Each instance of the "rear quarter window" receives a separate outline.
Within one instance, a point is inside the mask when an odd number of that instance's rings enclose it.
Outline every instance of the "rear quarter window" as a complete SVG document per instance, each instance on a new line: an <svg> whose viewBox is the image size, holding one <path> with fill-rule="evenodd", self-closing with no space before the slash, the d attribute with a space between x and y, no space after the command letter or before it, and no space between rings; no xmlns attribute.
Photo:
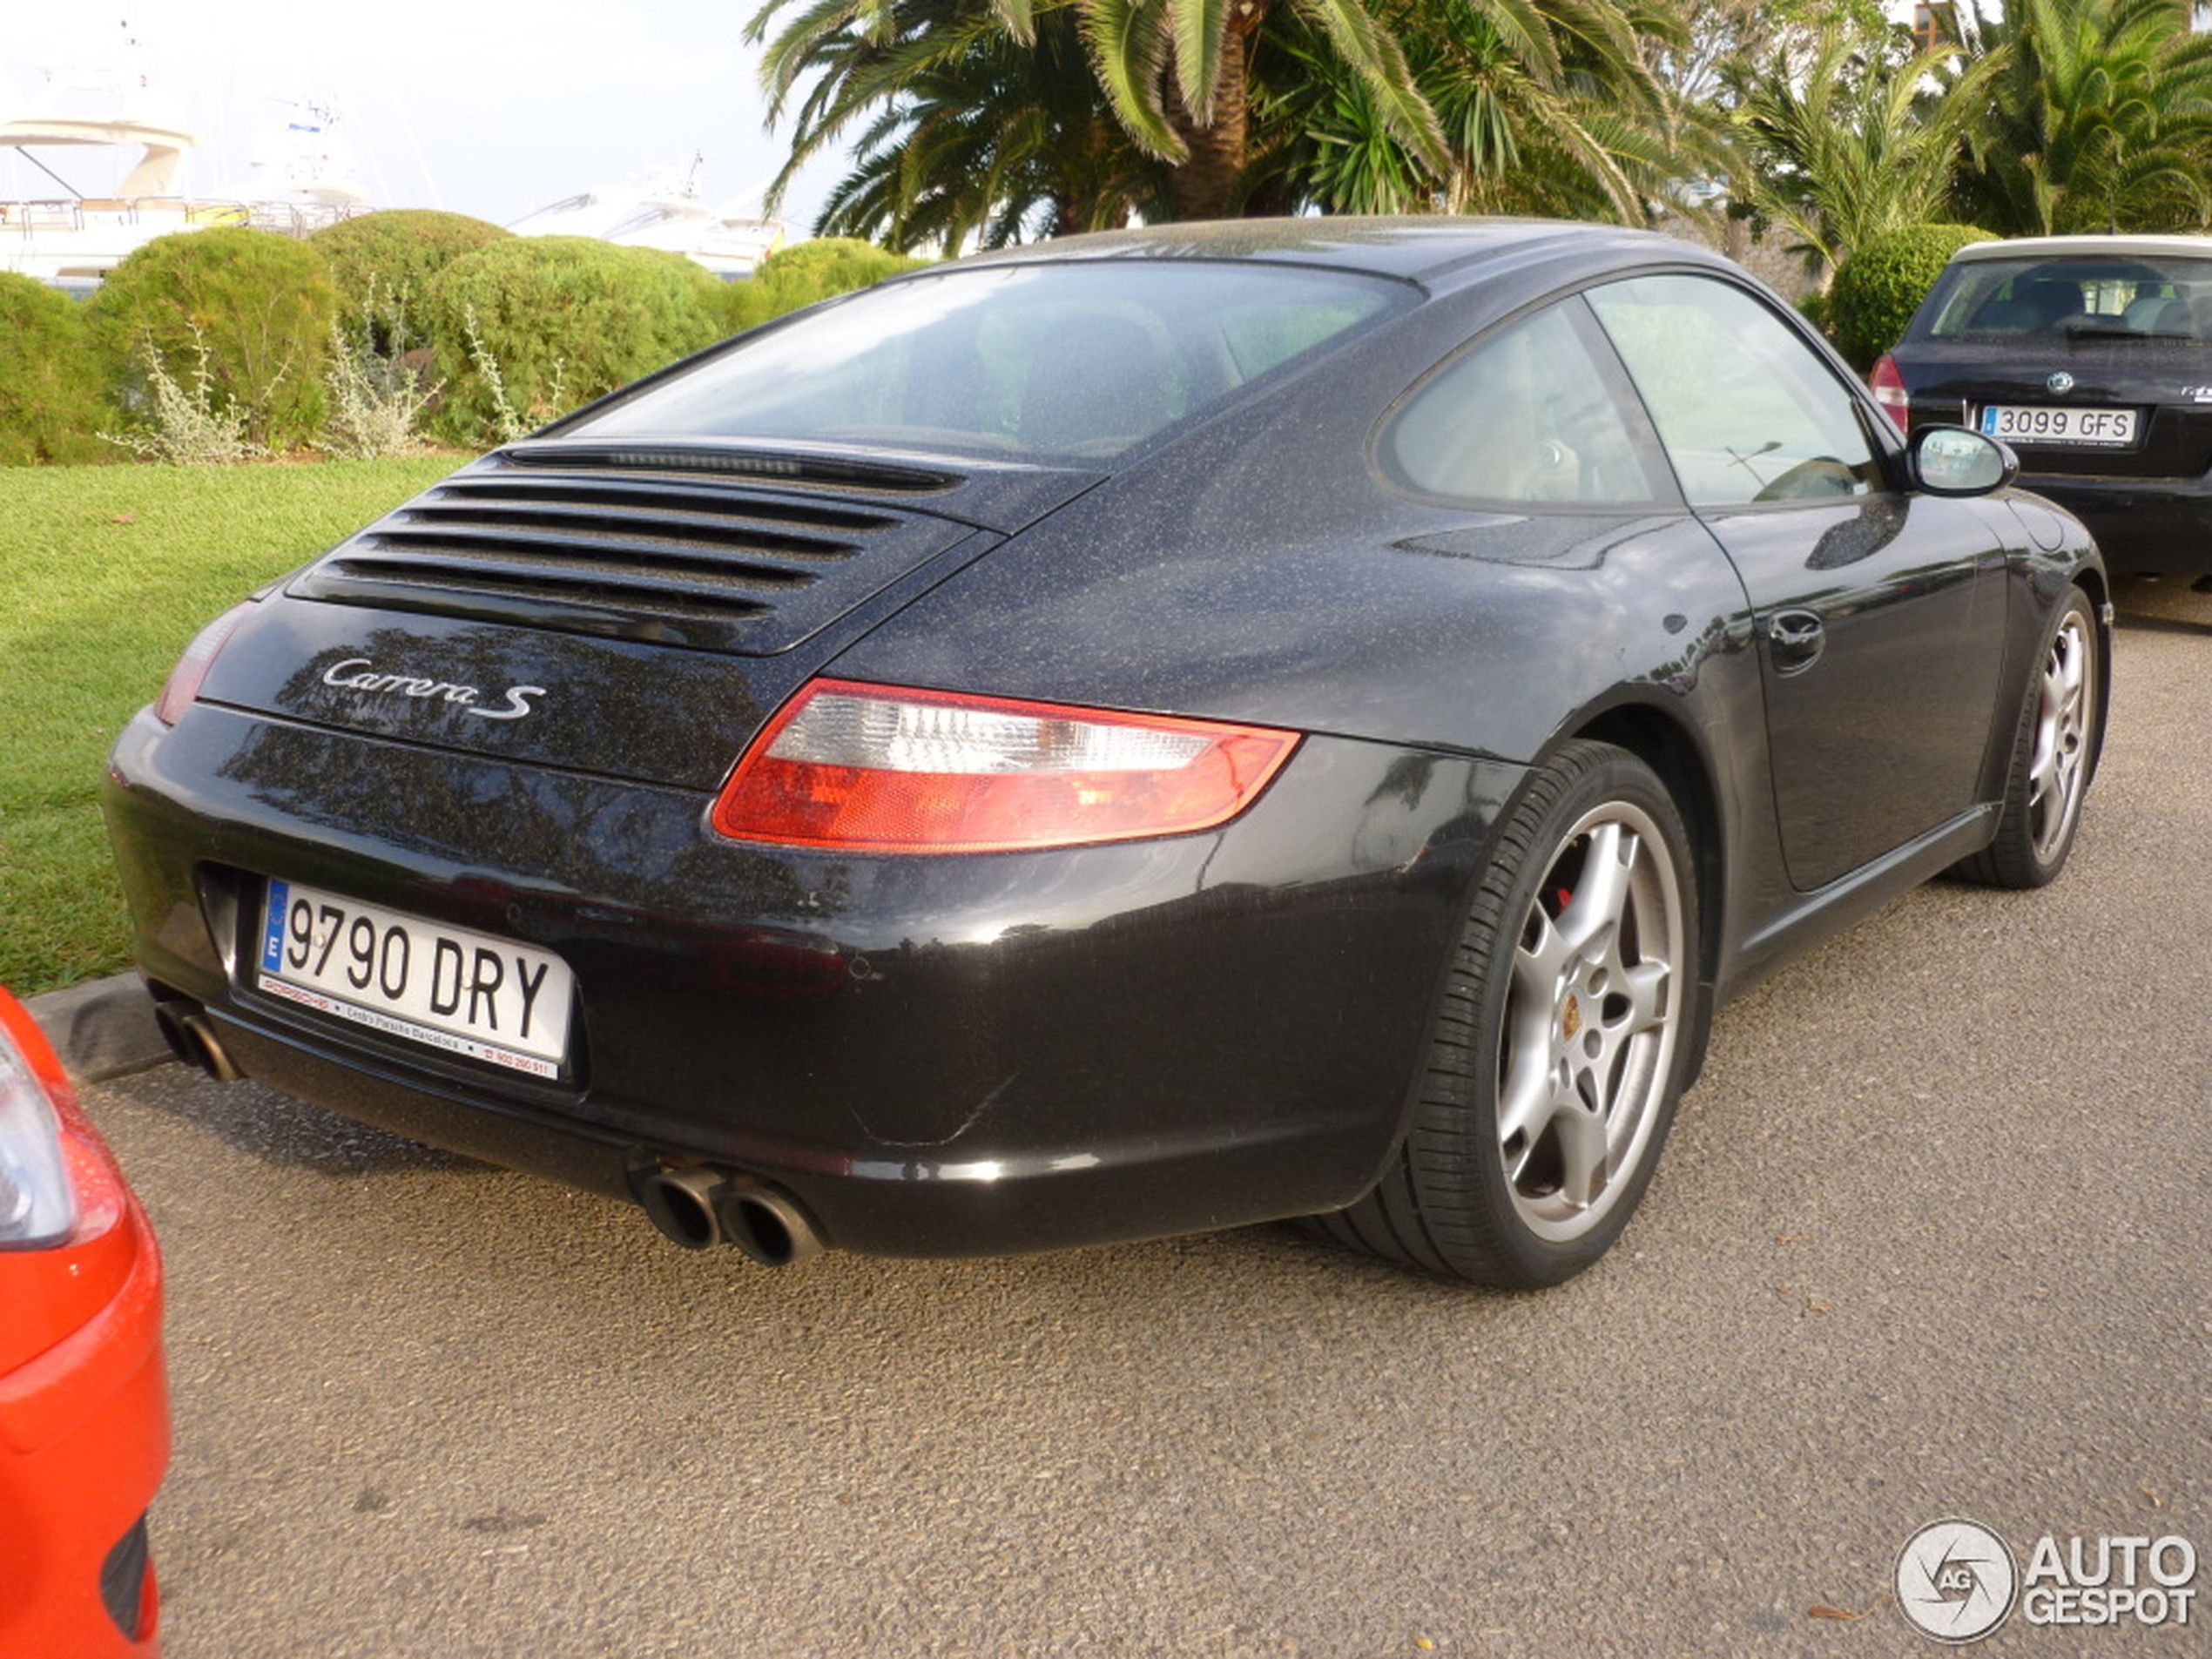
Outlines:
<svg viewBox="0 0 2212 1659"><path fill-rule="evenodd" d="M1671 496L1665 469L1632 391L1621 378L1581 302L1569 300L1510 323L1443 364L1405 400L1385 429L1376 453L1386 476L1410 493L1441 500L1601 507L1649 507Z"/></svg>

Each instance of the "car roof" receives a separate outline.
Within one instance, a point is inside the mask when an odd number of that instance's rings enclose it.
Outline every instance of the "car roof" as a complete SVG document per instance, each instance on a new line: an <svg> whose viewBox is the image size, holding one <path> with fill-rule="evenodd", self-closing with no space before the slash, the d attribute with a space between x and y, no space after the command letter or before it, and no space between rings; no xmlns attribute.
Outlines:
<svg viewBox="0 0 2212 1659"><path fill-rule="evenodd" d="M1431 283L1454 272L1497 261L1518 263L1532 255L1582 255L1595 262L1672 261L1731 266L1703 248L1662 234L1609 225L1541 219L1458 216L1379 217L1329 216L1199 222L1079 234L973 256L961 264L1034 263L1117 259L1186 259L1305 264Z"/></svg>
<svg viewBox="0 0 2212 1659"><path fill-rule="evenodd" d="M2120 257L2155 255L2212 258L2212 237L2175 234L2096 234L2028 238L1969 244L1952 255L1953 262L1973 262L2023 257L2077 258L2103 256Z"/></svg>

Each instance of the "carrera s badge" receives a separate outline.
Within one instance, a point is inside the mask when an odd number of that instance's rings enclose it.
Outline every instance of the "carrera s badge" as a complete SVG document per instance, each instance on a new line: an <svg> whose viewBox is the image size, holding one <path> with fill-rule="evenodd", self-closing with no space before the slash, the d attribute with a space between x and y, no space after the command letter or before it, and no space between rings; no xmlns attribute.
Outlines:
<svg viewBox="0 0 2212 1659"><path fill-rule="evenodd" d="M545 695L549 688L535 685L516 685L506 688L502 705L477 706L482 692L477 686L401 674L378 672L370 658L342 660L323 674L323 683L333 687L377 695L394 695L461 705L471 715L495 720L516 720L535 712L530 698Z"/></svg>

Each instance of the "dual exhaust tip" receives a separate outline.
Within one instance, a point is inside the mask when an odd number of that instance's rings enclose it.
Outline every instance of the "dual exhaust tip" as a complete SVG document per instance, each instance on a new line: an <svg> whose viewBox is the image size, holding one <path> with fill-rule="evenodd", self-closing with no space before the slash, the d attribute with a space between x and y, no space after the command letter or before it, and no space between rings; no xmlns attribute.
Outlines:
<svg viewBox="0 0 2212 1659"><path fill-rule="evenodd" d="M762 1266L783 1267L821 1253L823 1243L797 1204L779 1191L753 1177L698 1166L662 1167L645 1174L636 1184L638 1201L657 1230L681 1248L697 1251L727 1243Z"/></svg>
<svg viewBox="0 0 2212 1659"><path fill-rule="evenodd" d="M206 1014L193 1003L178 1000L156 1001L153 1010L156 1024L165 1044L179 1060L219 1082L236 1082L245 1075L227 1054Z"/></svg>
<svg viewBox="0 0 2212 1659"><path fill-rule="evenodd" d="M792 1200L754 1177L701 1167L659 1166L636 1181L637 1197L656 1229L682 1248L697 1251L728 1243L763 1266L783 1267L820 1253L825 1246L811 1224ZM210 1020L196 1004L182 1000L162 1000L154 1004L155 1019L164 1041L178 1059L220 1082L238 1081L244 1074L224 1048Z"/></svg>

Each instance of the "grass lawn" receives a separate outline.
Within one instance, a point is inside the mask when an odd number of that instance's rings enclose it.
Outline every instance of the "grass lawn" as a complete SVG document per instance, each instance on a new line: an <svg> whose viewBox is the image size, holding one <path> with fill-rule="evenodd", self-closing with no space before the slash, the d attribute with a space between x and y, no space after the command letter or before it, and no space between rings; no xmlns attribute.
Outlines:
<svg viewBox="0 0 2212 1659"><path fill-rule="evenodd" d="M396 461L207 468L129 466L0 469L0 694L14 713L16 736L0 745L0 983L25 996L125 967L125 913L95 796L107 749L133 711L156 696L173 661L199 627L250 590L291 570L461 464L457 456L439 455Z"/></svg>

